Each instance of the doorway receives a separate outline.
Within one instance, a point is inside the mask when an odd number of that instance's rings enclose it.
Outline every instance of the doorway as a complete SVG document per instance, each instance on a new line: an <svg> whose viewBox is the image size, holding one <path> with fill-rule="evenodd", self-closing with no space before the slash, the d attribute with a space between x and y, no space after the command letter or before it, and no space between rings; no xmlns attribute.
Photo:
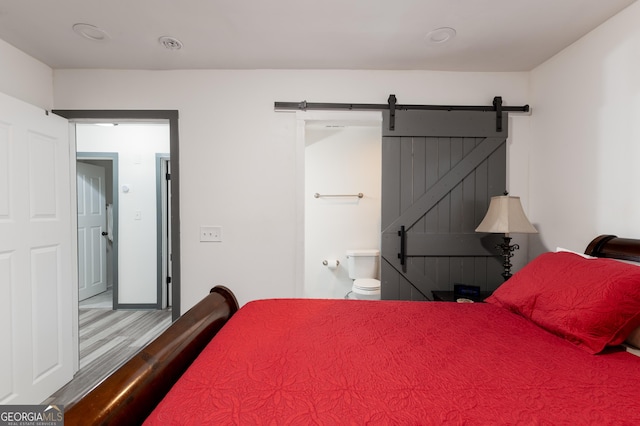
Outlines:
<svg viewBox="0 0 640 426"><path fill-rule="evenodd" d="M98 250L91 250L92 242L99 238L104 259L104 246L113 248L118 258L112 273L118 278L113 283L113 309L162 309L166 307L166 298L162 298L162 260L167 249L163 244L161 232L166 203L161 203L160 158L170 158L168 123L126 122L108 126L91 123L75 123L76 145L80 158L98 158L105 155L113 155L117 160L117 173L110 178L110 199L95 208L98 202L87 203L79 189L79 222L83 216L80 211L91 210L102 212L103 218L109 210L113 219L117 219L117 227L99 237L100 227L95 233L95 238L79 239L79 267L84 274L80 274L80 283L95 281L101 264L107 264L97 256ZM88 167L98 168L97 164L78 163L79 170ZM84 204L89 204L88 208L80 208ZM97 187L102 185L95 184L86 186ZM79 238L85 234L79 230ZM83 256L83 247L87 254ZM90 262L81 262L88 258ZM83 183L79 178L79 186Z"/></svg>
<svg viewBox="0 0 640 426"><path fill-rule="evenodd" d="M380 228L381 277L384 298L425 300L433 289L453 287L453 282L463 282L488 288L495 285L490 279L498 265L494 252L490 250L495 241L474 232L477 215L484 214L490 196L503 193L506 183L506 112L502 117L503 129L496 129L495 112L457 112L454 120L439 111L402 111L403 116L412 117L407 123L416 123L418 139L411 133L400 139L397 121L395 134L387 134L388 124L381 126L381 117L388 121L388 113L374 113L306 111L297 113L297 149L304 152L311 141L307 141L309 127L326 124L335 127L348 124L351 119L376 122L382 133L382 197L382 216ZM317 267L309 263L307 247L308 197L313 189L306 187L305 153L298 152L298 176L304 176L297 191L300 200L298 210L298 253L296 277L300 284L297 297L322 297L307 288L309 269ZM426 225L415 225L442 200L445 205L439 210L450 215L449 221L436 220L435 230L440 233L433 238L434 231ZM401 196L415 201L415 207L406 210L417 218L406 227L409 232L402 237L410 243L402 242L396 224L403 216L397 214L411 204L397 199ZM442 173L431 187L423 187L429 181L424 175L425 171ZM423 233L427 239L420 252L411 251ZM443 279L434 284L435 278L416 274L414 270L425 270ZM442 242L443 232L454 241L444 251ZM405 275L415 276L413 285L405 285ZM442 147L437 156L424 147ZM404 249L400 249L406 243L410 252L399 258ZM451 205L453 199L461 208L444 208ZM408 185L412 178L417 179L417 186ZM329 233L332 223L325 223L325 231ZM319 281L324 287L330 281L325 278ZM438 267L424 266L427 261L433 263ZM422 119L423 115L437 118L430 120ZM404 278L395 279L394 270ZM433 127L434 122L445 129ZM458 223L463 223L464 227L457 229ZM397 153L402 147L404 156ZM335 275L340 267L330 272ZM422 262L420 258L433 257ZM419 158L423 163L415 163ZM350 189L353 194L359 191ZM409 267L405 266L406 257Z"/></svg>
<svg viewBox="0 0 640 426"><path fill-rule="evenodd" d="M297 149L300 185L297 189L298 199L298 235L297 284L296 292L298 297L327 298L343 298L351 290L352 282L348 274L346 251L352 249L380 249L380 196L381 112L344 112L310 111L297 113L298 126Z"/></svg>
<svg viewBox="0 0 640 426"><path fill-rule="evenodd" d="M53 110L54 113L68 119L72 124L82 122L103 122L107 123L120 122L165 122L169 124L169 137L171 168L171 176L170 201L171 215L169 220L171 224L171 237L170 241L172 257L171 268L171 293L170 298L172 306L172 321L180 317L180 238L179 195L179 146L178 123L178 112L174 110Z"/></svg>

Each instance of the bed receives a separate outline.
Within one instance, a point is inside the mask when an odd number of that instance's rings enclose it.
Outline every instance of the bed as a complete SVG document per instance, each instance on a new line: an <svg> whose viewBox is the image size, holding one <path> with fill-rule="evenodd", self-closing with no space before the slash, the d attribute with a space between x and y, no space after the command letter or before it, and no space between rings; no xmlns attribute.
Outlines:
<svg viewBox="0 0 640 426"><path fill-rule="evenodd" d="M543 254L525 266L483 303L279 299L252 301L240 309L230 289L217 287L162 334L78 402L65 410L65 424L135 424L162 425L197 424L521 424L640 424L640 358L633 346L640 344L640 265L640 240L603 235L592 240L583 255L562 250Z"/></svg>

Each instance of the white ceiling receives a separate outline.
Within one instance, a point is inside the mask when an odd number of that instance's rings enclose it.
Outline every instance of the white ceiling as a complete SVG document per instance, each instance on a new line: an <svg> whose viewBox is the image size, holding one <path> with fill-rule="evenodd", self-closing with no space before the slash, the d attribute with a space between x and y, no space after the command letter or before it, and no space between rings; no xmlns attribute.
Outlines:
<svg viewBox="0 0 640 426"><path fill-rule="evenodd" d="M53 68L158 69L358 69L492 71L528 71L546 60L636 0L39 0L0 0L0 38ZM74 23L89 23L109 33L109 38L102 41L89 40L76 34L72 29ZM440 27L453 27L458 34L446 44L433 45L427 42L427 32ZM157 39L168 35L179 39L185 46L180 50L166 50Z"/></svg>

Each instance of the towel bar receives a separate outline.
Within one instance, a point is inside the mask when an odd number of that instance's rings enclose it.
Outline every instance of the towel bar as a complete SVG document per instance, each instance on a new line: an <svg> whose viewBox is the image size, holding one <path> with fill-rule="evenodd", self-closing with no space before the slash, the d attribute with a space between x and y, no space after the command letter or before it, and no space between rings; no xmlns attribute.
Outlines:
<svg viewBox="0 0 640 426"><path fill-rule="evenodd" d="M314 196L315 198L330 197L354 197L363 198L364 194L363 193L353 194L335 194L331 195L327 194L322 195L324 194L315 193Z"/></svg>

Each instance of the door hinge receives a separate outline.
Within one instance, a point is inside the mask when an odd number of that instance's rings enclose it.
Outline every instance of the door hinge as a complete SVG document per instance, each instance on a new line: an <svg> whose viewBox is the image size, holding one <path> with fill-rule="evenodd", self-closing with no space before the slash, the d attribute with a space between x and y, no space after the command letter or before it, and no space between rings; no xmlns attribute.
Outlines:
<svg viewBox="0 0 640 426"><path fill-rule="evenodd" d="M167 276L166 281L167 284L170 284L171 282L171 277L169 276Z"/></svg>
<svg viewBox="0 0 640 426"><path fill-rule="evenodd" d="M171 180L171 175L170 173L166 173L165 178L167 181L170 180Z"/></svg>

